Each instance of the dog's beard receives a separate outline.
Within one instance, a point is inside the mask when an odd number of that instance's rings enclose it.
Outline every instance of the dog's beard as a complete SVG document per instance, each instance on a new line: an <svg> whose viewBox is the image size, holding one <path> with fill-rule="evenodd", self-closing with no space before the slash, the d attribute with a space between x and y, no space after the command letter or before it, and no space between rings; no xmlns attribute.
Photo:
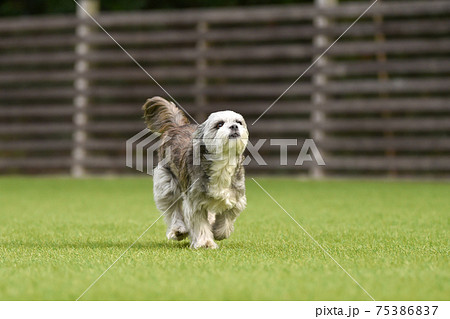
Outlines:
<svg viewBox="0 0 450 319"><path fill-rule="evenodd" d="M238 139L232 139L224 143L220 143L210 146L207 154L205 154L205 158L211 161L215 161L215 162L219 161L228 162L229 165L236 165L245 148L245 142L240 138Z"/></svg>
<svg viewBox="0 0 450 319"><path fill-rule="evenodd" d="M231 165L235 165L237 161L240 157L244 151L247 145L248 139L248 134L246 130L242 128L236 132L232 132L227 128L224 127L216 131L214 138L210 138L204 137L203 142L207 151L206 158L213 161L227 161Z"/></svg>

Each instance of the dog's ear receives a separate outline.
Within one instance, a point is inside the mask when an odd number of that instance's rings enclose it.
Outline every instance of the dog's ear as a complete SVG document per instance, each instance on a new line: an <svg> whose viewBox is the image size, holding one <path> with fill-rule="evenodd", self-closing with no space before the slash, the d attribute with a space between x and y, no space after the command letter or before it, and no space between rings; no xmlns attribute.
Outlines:
<svg viewBox="0 0 450 319"><path fill-rule="evenodd" d="M194 133L194 142L196 142L196 140L201 141L203 140L205 129L206 125L205 122L203 123L198 125L198 126Z"/></svg>
<svg viewBox="0 0 450 319"><path fill-rule="evenodd" d="M204 145L203 139L204 135L205 127L205 123L203 123L199 125L198 126L194 133L193 138L193 145L194 149L199 150L201 154L203 153Z"/></svg>
<svg viewBox="0 0 450 319"><path fill-rule="evenodd" d="M207 153L203 140L205 128L205 124L203 122L202 124L198 125L197 129L195 130L193 134L192 149L192 154L194 166L199 165L203 158L203 155Z"/></svg>

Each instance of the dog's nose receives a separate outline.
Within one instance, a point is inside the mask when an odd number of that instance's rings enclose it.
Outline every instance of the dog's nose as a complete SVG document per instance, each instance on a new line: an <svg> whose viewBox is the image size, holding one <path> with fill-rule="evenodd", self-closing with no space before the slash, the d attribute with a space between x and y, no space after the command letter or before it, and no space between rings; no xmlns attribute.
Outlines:
<svg viewBox="0 0 450 319"><path fill-rule="evenodd" d="M235 124L231 125L229 128L232 130L238 130L238 126Z"/></svg>

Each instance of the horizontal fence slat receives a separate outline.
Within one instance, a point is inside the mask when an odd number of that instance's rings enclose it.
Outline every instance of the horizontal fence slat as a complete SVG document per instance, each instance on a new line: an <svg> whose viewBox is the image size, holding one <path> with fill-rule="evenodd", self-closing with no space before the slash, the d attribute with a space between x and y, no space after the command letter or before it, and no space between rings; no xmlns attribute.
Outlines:
<svg viewBox="0 0 450 319"><path fill-rule="evenodd" d="M84 92L91 97L102 98L127 98L131 96L135 97L135 98L140 96L145 98L149 98L153 95L161 95L165 93L164 91L153 83L148 84L150 85L144 86L110 86L111 87L103 86L93 86ZM173 95L176 96L193 96L195 93L195 89L194 85L190 84L184 85L165 85L165 89Z"/></svg>
<svg viewBox="0 0 450 319"><path fill-rule="evenodd" d="M432 79L425 78L423 79L403 79L399 78L384 81L372 80L361 80L329 81L325 87L321 88L322 92L337 94L347 94L356 92L360 93L399 92L411 92L415 93L424 92L447 92L450 85L450 78ZM256 96L269 97L271 96L275 98L281 94L292 83L260 84L248 83L219 85L210 85L202 91L209 96L213 95L230 96ZM309 94L314 89L313 85L306 83L300 83L291 88L285 95Z"/></svg>
<svg viewBox="0 0 450 319"><path fill-rule="evenodd" d="M450 97L424 97L410 98L406 97L404 98L374 98L360 99L360 98L341 100L331 100L324 104L317 106L318 109L333 113L338 112L348 112L353 113L383 111L435 111L450 111Z"/></svg>
<svg viewBox="0 0 450 319"><path fill-rule="evenodd" d="M413 119L395 118L373 119L339 119L329 120L322 124L323 129L327 131L333 131L337 132L341 131L354 132L358 131L362 132L379 131L399 131L397 132L408 131L421 132L446 131L450 130L450 118L425 118L420 118Z"/></svg>
<svg viewBox="0 0 450 319"><path fill-rule="evenodd" d="M440 151L450 151L450 138L440 137L388 137L390 138L382 137L373 138L367 137L357 137L353 138L349 137L327 137L319 143L320 148L326 151L375 151L386 150L409 151L431 151L435 152Z"/></svg>
<svg viewBox="0 0 450 319"><path fill-rule="evenodd" d="M450 97L414 98L369 98L363 99L359 98L351 99L337 100L329 99L325 104L315 105L308 101L288 101L280 100L270 108L269 114L303 114L315 110L322 110L331 114L336 113L365 113L385 111L398 112L416 111L429 112L450 111ZM269 102L236 101L231 103L210 102L208 110L215 111L232 108L245 114L254 115L259 115L263 112L270 106ZM129 108L133 107L130 104Z"/></svg>
<svg viewBox="0 0 450 319"><path fill-rule="evenodd" d="M132 32L128 31L115 31L111 32L111 36L122 45L145 44L153 44L194 43L200 38L200 36L193 27L192 29L170 30L153 30L145 32L143 31ZM98 30L98 32L92 34L82 39L86 42L95 45L106 45L108 44L115 45L114 41L106 34L102 30Z"/></svg>
<svg viewBox="0 0 450 319"><path fill-rule="evenodd" d="M416 58L414 59L390 59L387 61L359 61L337 62L330 62L326 67L314 69L310 71L314 74L319 72L331 76L346 76L378 74L384 72L398 74L404 74L433 73L437 74L450 72L450 59L440 58L430 58L426 59L422 58Z"/></svg>
<svg viewBox="0 0 450 319"><path fill-rule="evenodd" d="M73 15L56 15L54 16L32 17L20 17L4 18L0 19L0 33L7 32L30 31L51 31L57 29L69 29L74 28L77 24L78 19Z"/></svg>
<svg viewBox="0 0 450 319"><path fill-rule="evenodd" d="M68 63L72 63L76 60L77 56L73 51L54 51L52 52L28 53L16 53L2 54L0 57L0 65L6 66L22 64L20 65L41 64L38 66L42 66L42 64L49 65Z"/></svg>
<svg viewBox="0 0 450 319"><path fill-rule="evenodd" d="M83 145L89 150L110 150L119 151L123 152L126 148L126 140L124 139L113 139L107 138L109 139L91 139L87 141Z"/></svg>
<svg viewBox="0 0 450 319"><path fill-rule="evenodd" d="M267 40L274 40L311 39L317 31L312 25L299 25L297 26L272 26L228 28L224 29L213 29L201 34L192 29L184 30L159 30L143 32L133 32L125 31L121 32L117 31L112 33L113 38L120 43L127 44L137 44L186 43L193 43L201 39L212 42L235 41L242 41L251 42ZM86 41L93 44L111 44L112 40L106 35L100 32L86 38Z"/></svg>
<svg viewBox="0 0 450 319"><path fill-rule="evenodd" d="M142 116L142 110L141 108L145 101L142 101L141 106L139 103L131 104L116 104L110 105L96 104L86 110L87 115L105 115L112 116L117 115L115 116L132 115L137 115Z"/></svg>
<svg viewBox="0 0 450 319"><path fill-rule="evenodd" d="M123 80L125 79L130 81L139 80L149 80L148 75L134 65L131 67L97 68L92 68L85 74L86 78L94 80ZM165 67L159 66L145 68L155 79L195 79L195 76L198 74L194 66L169 66Z"/></svg>
<svg viewBox="0 0 450 319"><path fill-rule="evenodd" d="M420 118L414 119L394 118L372 119L326 119L328 120L316 126L327 132L378 132L391 131L406 132L410 131L419 132L447 131L450 130L450 115L449 118ZM255 125L250 128L250 133L254 132L259 134L263 133L268 137L273 133L290 133L309 132L313 125L307 120L294 120L290 119L278 120L273 120L261 119Z"/></svg>
<svg viewBox="0 0 450 319"><path fill-rule="evenodd" d="M450 52L450 39L442 38L444 39L427 39L389 40L377 43L373 41L364 41L350 42L341 41L337 43L327 53L328 56L351 56L363 54L375 55L380 53L413 55L431 53L435 54L440 53L446 53ZM324 47L316 49L317 53L322 53L327 47Z"/></svg>
<svg viewBox="0 0 450 319"><path fill-rule="evenodd" d="M71 105L49 106L40 106L42 105L30 106L16 105L8 107L2 107L0 104L0 116L9 117L23 117L27 116L40 117L55 117L71 115L75 113L75 108Z"/></svg>
<svg viewBox="0 0 450 319"><path fill-rule="evenodd" d="M438 15L450 12L450 4L446 1L432 1L432 5L430 5L430 1L391 1L375 4L365 15L367 18L375 15L382 15L386 17L394 16L399 17L419 15ZM328 17L340 18L351 17L357 17L368 8L369 4L366 2L351 2L330 8L324 8L317 11Z"/></svg>
<svg viewBox="0 0 450 319"><path fill-rule="evenodd" d="M52 158L45 157L41 158L35 157L28 157L26 158L14 158L13 160L7 161L0 158L0 169L21 168L46 169L53 169L68 168L72 165L72 160L70 157Z"/></svg>
<svg viewBox="0 0 450 319"><path fill-rule="evenodd" d="M427 78L419 79L397 78L383 81L373 80L352 80L330 81L327 84L322 90L327 93L340 94L347 94L357 92L358 94L365 93L370 93L387 92L391 93L406 92L418 93L423 92L448 92L448 88L450 87L450 78L432 78L434 79Z"/></svg>
<svg viewBox="0 0 450 319"><path fill-rule="evenodd" d="M203 53L198 53L194 48L172 49L149 49L129 50L129 53L136 59L141 62L164 61L194 61L199 57L203 57L218 60L260 60L278 58L298 58L311 56L313 50L310 45L288 44L283 45L266 45L226 48L210 48ZM100 51L85 55L86 60L93 62L125 62L129 61L129 57L119 50L108 50Z"/></svg>
<svg viewBox="0 0 450 319"><path fill-rule="evenodd" d="M203 90L202 90L207 96L238 97L240 96L245 97L253 96L264 97L273 97L274 99L280 95L291 83L286 83L284 84L238 84L216 85L215 86L211 85ZM310 94L313 90L313 86L308 83L302 83L302 84L291 88L286 94L287 96L298 95L306 95Z"/></svg>
<svg viewBox="0 0 450 319"><path fill-rule="evenodd" d="M40 134L63 133L70 133L74 130L74 125L70 122L66 123L46 123L45 125L39 124L32 124L28 123L18 124L2 124L0 127L0 135L9 135Z"/></svg>
<svg viewBox="0 0 450 319"><path fill-rule="evenodd" d="M24 141L4 142L0 143L0 151L44 151L67 150L71 150L73 146L73 142L70 138L66 140L52 140L40 141L42 140L36 141Z"/></svg>
<svg viewBox="0 0 450 319"><path fill-rule="evenodd" d="M138 132L146 127L143 120L138 121L120 121L122 122L114 121L107 121L94 123L86 125L84 128L87 132L99 133L106 132L110 132L112 131L133 134Z"/></svg>
<svg viewBox="0 0 450 319"><path fill-rule="evenodd" d="M358 21L357 25L349 29L345 34L346 38L353 37L359 37L380 34L391 37L400 36L435 35L446 35L450 30L450 22L443 19L437 22L435 19L429 20L422 20L419 18L414 20L394 21L384 21L381 23ZM331 25L315 31L315 34L323 34L329 36L337 37L343 33L348 27L350 23L331 23Z"/></svg>
<svg viewBox="0 0 450 319"><path fill-rule="evenodd" d="M0 71L0 84L20 83L24 83L37 82L39 83L43 81L42 71L30 70L10 70L6 71ZM71 69L69 70L54 70L50 72L46 72L45 78L45 82L49 82L56 81L54 82L67 81L71 81L76 77L76 73Z"/></svg>
<svg viewBox="0 0 450 319"><path fill-rule="evenodd" d="M123 157L111 157L99 156L93 157L95 156L91 156L79 162L86 166L84 167L95 169L93 168L98 168L105 169L103 168L112 169L125 169L130 172L136 171L134 169L126 167L125 163L125 158ZM146 169L146 165L144 165L145 170Z"/></svg>
<svg viewBox="0 0 450 319"><path fill-rule="evenodd" d="M13 98L26 100L39 98L46 99L58 99L65 98L69 99L74 97L76 90L72 86L74 85L70 83L70 84L64 87L54 87L32 88L12 89L8 90L4 90L0 91L0 98L5 99L13 99Z"/></svg>
<svg viewBox="0 0 450 319"><path fill-rule="evenodd" d="M63 34L61 35L47 35L39 36L33 35L25 37L13 36L15 37L6 37L0 38L0 48L8 49L15 48L34 48L32 49L40 48L57 47L59 51L61 47L67 47L71 46L73 47L76 43L78 38L74 35Z"/></svg>
<svg viewBox="0 0 450 319"><path fill-rule="evenodd" d="M379 157L374 156L370 157L366 156L361 156L359 157L333 157L325 159L326 163L328 169L363 170L384 170L382 171L393 170L408 171L408 170L431 171L450 170L450 156L428 157L422 157L418 158L413 156L407 157L397 157L389 158L378 156Z"/></svg>

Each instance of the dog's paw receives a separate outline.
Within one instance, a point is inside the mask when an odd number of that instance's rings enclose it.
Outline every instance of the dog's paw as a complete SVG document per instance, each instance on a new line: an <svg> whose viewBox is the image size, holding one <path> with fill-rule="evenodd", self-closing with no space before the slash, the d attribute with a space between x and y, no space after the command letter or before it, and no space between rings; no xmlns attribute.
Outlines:
<svg viewBox="0 0 450 319"><path fill-rule="evenodd" d="M214 239L220 241L229 238L234 229L234 226L232 225L218 225L215 223L212 228Z"/></svg>
<svg viewBox="0 0 450 319"><path fill-rule="evenodd" d="M202 248L211 249L217 249L220 247L212 240L207 240L205 241L198 241L194 242L191 244L191 248L196 249Z"/></svg>
<svg viewBox="0 0 450 319"><path fill-rule="evenodd" d="M184 239L188 236L188 232L186 228L184 226L180 225L176 227L169 230L166 235L169 240L173 240L180 241Z"/></svg>

